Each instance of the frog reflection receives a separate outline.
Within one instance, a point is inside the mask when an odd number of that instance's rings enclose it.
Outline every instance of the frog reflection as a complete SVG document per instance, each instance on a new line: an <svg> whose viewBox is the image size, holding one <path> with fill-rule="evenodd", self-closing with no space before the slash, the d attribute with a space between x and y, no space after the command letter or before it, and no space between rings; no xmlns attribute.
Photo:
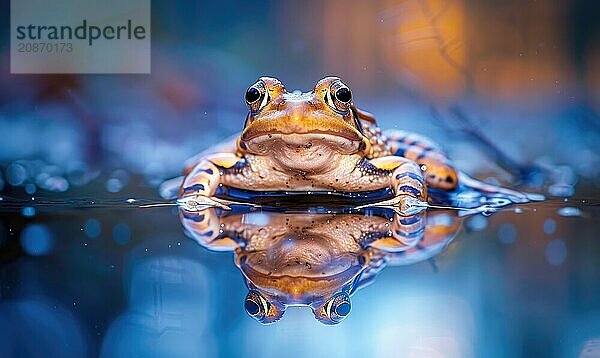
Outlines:
<svg viewBox="0 0 600 358"><path fill-rule="evenodd" d="M219 217L215 208L194 212L180 209L180 217L188 235L209 250L234 252L235 262L242 273L249 290L244 305L246 312L264 325L281 319L287 306L310 306L316 319L325 324L337 324L347 317L351 309L350 295L373 280L376 274L388 265L404 265L426 260L441 252L455 236L460 226L461 220L453 210L424 211L412 216L399 216L391 211L368 212L368 215L343 213L331 214L301 212L297 213L253 212L234 213L225 212Z"/></svg>

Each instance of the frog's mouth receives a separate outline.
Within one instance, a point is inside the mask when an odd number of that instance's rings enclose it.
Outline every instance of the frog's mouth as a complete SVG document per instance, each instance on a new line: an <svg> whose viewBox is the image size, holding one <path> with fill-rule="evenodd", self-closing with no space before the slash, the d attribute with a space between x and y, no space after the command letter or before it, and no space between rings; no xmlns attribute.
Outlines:
<svg viewBox="0 0 600 358"><path fill-rule="evenodd" d="M343 136L338 133L324 132L313 132L304 134L292 133L288 134L280 133L272 133L256 136L248 140L242 138L241 145L250 153L257 155L270 157L282 168L317 173L326 171L336 167L344 157L363 152L365 145L362 138Z"/></svg>
<svg viewBox="0 0 600 358"><path fill-rule="evenodd" d="M300 133L271 133L254 137L248 140L242 139L248 150L257 154L267 154L273 149L289 150L296 153L301 154L308 151L314 146L322 146L329 147L333 150L342 154L352 154L358 152L361 148L362 139L356 138L349 138L336 133L326 132Z"/></svg>
<svg viewBox="0 0 600 358"><path fill-rule="evenodd" d="M301 154L303 147L307 149L317 145L325 146L338 153L347 155L370 150L370 141L356 129L339 120L324 124L316 120L306 120L299 124L288 123L284 129L274 121L266 120L261 120L250 124L245 128L241 136L240 144L247 150L255 154L266 154L275 149L283 150L287 148ZM282 144L286 146L276 148Z"/></svg>
<svg viewBox="0 0 600 358"><path fill-rule="evenodd" d="M351 264L347 258L340 260L339 264L344 270L335 270L331 272L323 272L316 270L314 274L300 273L296 269L279 271L270 270L267 272L264 267L258 266L254 266L252 262L248 261L239 262L239 266L246 280L255 287L268 294L277 297L286 304L308 304L320 297L324 297L333 292L336 292L351 282L362 272L363 268L355 257ZM299 266L303 264L293 263ZM302 268L301 271L307 271Z"/></svg>

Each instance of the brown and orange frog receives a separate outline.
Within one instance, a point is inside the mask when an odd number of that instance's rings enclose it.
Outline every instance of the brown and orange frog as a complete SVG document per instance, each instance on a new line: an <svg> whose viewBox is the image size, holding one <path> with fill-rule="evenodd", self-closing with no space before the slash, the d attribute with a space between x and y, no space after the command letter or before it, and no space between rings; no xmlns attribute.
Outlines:
<svg viewBox="0 0 600 358"><path fill-rule="evenodd" d="M192 159L184 172L185 178L179 190L179 199L190 207L216 206L227 208L226 203L218 198L223 187L257 192L306 193L362 193L385 190L390 194L384 203L406 213L415 203L428 202L428 189L445 192L454 192L460 186L484 192L505 194L514 202L527 202L527 195L518 192L481 183L458 171L438 145L423 136L397 130L382 132L372 115L356 107L350 88L337 77L327 77L317 82L313 90L306 93L288 93L283 84L275 78L262 77L246 90L245 100L249 109L243 130L234 142L221 146L217 152L206 152Z"/></svg>
<svg viewBox="0 0 600 358"><path fill-rule="evenodd" d="M263 324L272 323L280 319L288 306L309 306L316 319L325 324L337 324L349 315L351 308L350 296L358 289L373 281L377 273L387 266L408 265L429 259L443 251L455 236L461 225L462 219L455 210L422 211L411 216L401 216L389 209L369 212L365 215L356 213L270 212L248 209L237 213L210 208L197 211L180 210L180 217L187 235L206 248L217 251L231 251L248 287L248 293L244 301L244 308L248 314Z"/></svg>

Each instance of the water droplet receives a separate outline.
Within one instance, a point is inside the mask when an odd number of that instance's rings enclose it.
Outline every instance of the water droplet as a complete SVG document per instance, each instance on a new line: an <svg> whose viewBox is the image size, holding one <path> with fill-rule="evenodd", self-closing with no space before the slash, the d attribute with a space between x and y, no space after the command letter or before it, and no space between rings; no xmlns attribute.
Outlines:
<svg viewBox="0 0 600 358"><path fill-rule="evenodd" d="M489 198L486 202L486 204L490 206L495 208L502 207L508 205L509 205L513 202L512 201L506 198Z"/></svg>
<svg viewBox="0 0 600 358"><path fill-rule="evenodd" d="M526 195L529 200L534 201L543 201L547 198L545 196L541 194L531 193L527 193Z"/></svg>
<svg viewBox="0 0 600 358"><path fill-rule="evenodd" d="M131 198L129 199L127 199L126 202L129 203L134 203L138 200Z"/></svg>
<svg viewBox="0 0 600 358"><path fill-rule="evenodd" d="M563 196L571 196L574 194L575 190L574 185L566 184L554 184L549 186L548 191L550 195L559 197Z"/></svg>
<svg viewBox="0 0 600 358"><path fill-rule="evenodd" d="M514 211L515 213L519 214L523 212L522 208L516 207L515 206Z"/></svg>
<svg viewBox="0 0 600 358"><path fill-rule="evenodd" d="M565 217L576 217L581 216L581 211L579 208L573 207L563 207L558 210L558 215Z"/></svg>

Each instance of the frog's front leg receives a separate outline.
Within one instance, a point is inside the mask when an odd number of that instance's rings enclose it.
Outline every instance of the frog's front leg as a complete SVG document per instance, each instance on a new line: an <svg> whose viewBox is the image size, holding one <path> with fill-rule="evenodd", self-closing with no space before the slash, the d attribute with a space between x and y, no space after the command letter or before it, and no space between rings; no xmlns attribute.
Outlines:
<svg viewBox="0 0 600 358"><path fill-rule="evenodd" d="M188 211L184 209L179 209L180 218L187 236L206 248L213 251L233 251L243 244L242 239L245 227L239 223L239 218L230 216L219 216L215 208L211 207L197 211Z"/></svg>
<svg viewBox="0 0 600 358"><path fill-rule="evenodd" d="M361 172L368 177L375 176L386 182L393 191L395 198L385 202L382 204L393 205L399 207L401 213L410 213L412 206L416 201L421 202L427 201L427 188L420 167L414 162L405 158L397 156L386 156L365 161L358 165L363 167Z"/></svg>
<svg viewBox="0 0 600 358"><path fill-rule="evenodd" d="M179 197L180 202L192 203L191 206L215 206L227 209L229 208L215 200L214 196L222 181L222 175L224 170L228 170L238 166L243 166L244 160L243 158L233 153L215 153L207 156L201 159L191 170L185 178L180 188Z"/></svg>

